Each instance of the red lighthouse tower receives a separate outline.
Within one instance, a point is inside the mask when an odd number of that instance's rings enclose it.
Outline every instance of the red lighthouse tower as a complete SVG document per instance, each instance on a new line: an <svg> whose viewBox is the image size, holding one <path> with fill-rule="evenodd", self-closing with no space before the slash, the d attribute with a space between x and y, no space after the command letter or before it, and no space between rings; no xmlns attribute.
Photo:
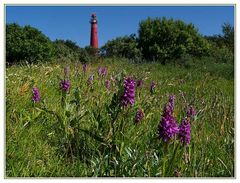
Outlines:
<svg viewBox="0 0 240 183"><path fill-rule="evenodd" d="M98 47L98 36L97 27L97 23L96 14L94 13L92 13L90 22L91 24L91 35L90 42L90 46L92 46L92 47L97 49Z"/></svg>

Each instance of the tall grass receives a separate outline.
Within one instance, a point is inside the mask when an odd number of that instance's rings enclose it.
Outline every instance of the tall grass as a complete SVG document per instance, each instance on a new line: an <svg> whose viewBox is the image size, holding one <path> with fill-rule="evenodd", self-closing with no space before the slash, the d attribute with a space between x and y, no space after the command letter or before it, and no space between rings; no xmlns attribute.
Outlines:
<svg viewBox="0 0 240 183"><path fill-rule="evenodd" d="M14 66L7 68L6 73L6 177L26 177L39 176L43 177L54 176L102 176L133 177L179 176L188 177L234 177L234 82L232 78L221 77L221 74L212 74L205 70L192 68L186 69L180 67L164 66L157 64L133 64L120 60L105 59L96 63L90 64L85 75L81 64L77 63L68 64L70 68L70 75L71 87L66 96L64 107L61 101L63 96L59 86L60 79L63 75L63 68L68 65L55 63L50 65L44 64L40 65ZM172 141L169 148L165 148L166 144L158 137L157 130L164 106L170 94L174 94L176 98L174 116L179 124L184 115L185 102L195 106L198 115L191 121L191 144L186 147L178 147L177 139ZM123 109L118 109L117 104L118 93L124 76L131 76L135 78L144 80L143 86L136 89L136 100L134 106ZM31 100L32 94L31 90L33 86L38 86L41 96L41 102L33 104ZM139 124L134 123L134 118L138 108L142 108L144 112L144 118ZM99 77L97 71L100 66L107 66L107 76ZM155 93L151 94L150 85L153 80L157 83ZM111 80L110 90L105 87L105 79ZM93 76L93 84L89 85L87 81L91 73Z"/></svg>

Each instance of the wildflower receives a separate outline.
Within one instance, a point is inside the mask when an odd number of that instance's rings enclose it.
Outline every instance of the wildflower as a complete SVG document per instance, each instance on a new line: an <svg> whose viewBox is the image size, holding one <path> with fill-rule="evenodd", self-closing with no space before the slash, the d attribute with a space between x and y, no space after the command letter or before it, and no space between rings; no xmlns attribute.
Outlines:
<svg viewBox="0 0 240 183"><path fill-rule="evenodd" d="M142 109L138 109L136 113L135 119L135 123L139 123L143 118L144 117L144 113L143 113Z"/></svg>
<svg viewBox="0 0 240 183"><path fill-rule="evenodd" d="M187 117L192 117L196 116L196 112L195 108L191 105L189 107L188 105L187 112Z"/></svg>
<svg viewBox="0 0 240 183"><path fill-rule="evenodd" d="M170 97L169 95L169 101L165 106L164 108L162 117L159 125L158 128L159 137L163 139L164 142L168 142L172 137L179 132L179 128L175 118L173 116L173 112L175 101L175 96L171 95Z"/></svg>
<svg viewBox="0 0 240 183"><path fill-rule="evenodd" d="M169 98L169 102L172 106L173 108L175 104L175 95L170 95Z"/></svg>
<svg viewBox="0 0 240 183"><path fill-rule="evenodd" d="M169 101L164 107L164 108L163 112L164 110L163 115L164 117L173 115L173 107Z"/></svg>
<svg viewBox="0 0 240 183"><path fill-rule="evenodd" d="M173 113L174 108L175 104L175 95L170 95L169 98L168 104L165 105L165 107L164 111L167 113L169 114L167 115L172 115Z"/></svg>
<svg viewBox="0 0 240 183"><path fill-rule="evenodd" d="M60 89L64 91L68 91L70 87L70 81L65 79L63 80L61 80L60 85Z"/></svg>
<svg viewBox="0 0 240 183"><path fill-rule="evenodd" d="M156 86L156 82L154 80L151 84L150 88L150 92L153 94Z"/></svg>
<svg viewBox="0 0 240 183"><path fill-rule="evenodd" d="M106 75L106 68L105 67L101 69L101 75L104 76Z"/></svg>
<svg viewBox="0 0 240 183"><path fill-rule="evenodd" d="M101 73L101 67L98 67L98 74L100 77Z"/></svg>
<svg viewBox="0 0 240 183"><path fill-rule="evenodd" d="M85 63L83 66L83 70L85 74L87 69L87 64Z"/></svg>
<svg viewBox="0 0 240 183"><path fill-rule="evenodd" d="M110 87L110 82L111 81L107 80L105 82L105 86L108 90Z"/></svg>
<svg viewBox="0 0 240 183"><path fill-rule="evenodd" d="M70 69L69 67L65 67L64 70L64 76L67 77L68 77Z"/></svg>
<svg viewBox="0 0 240 183"><path fill-rule="evenodd" d="M88 79L88 83L90 86L93 82L93 74L91 74Z"/></svg>
<svg viewBox="0 0 240 183"><path fill-rule="evenodd" d="M179 128L177 123L174 117L170 115L171 116L165 116L167 117L162 116L162 118L158 127L159 138L162 138L164 142L168 142L172 137L179 132Z"/></svg>
<svg viewBox="0 0 240 183"><path fill-rule="evenodd" d="M101 76L105 76L106 74L106 68L104 66L103 68L99 67L98 70L98 75Z"/></svg>
<svg viewBox="0 0 240 183"><path fill-rule="evenodd" d="M184 118L181 123L179 127L179 132L178 137L182 143L182 144L187 145L190 143L191 137L191 128L190 123L188 118Z"/></svg>
<svg viewBox="0 0 240 183"><path fill-rule="evenodd" d="M125 79L124 82L124 92L121 99L121 103L123 106L127 106L128 104L133 105L135 101L135 81L129 77L130 78Z"/></svg>
<svg viewBox="0 0 240 183"><path fill-rule="evenodd" d="M141 78L139 81L138 79L136 83L137 87L138 87L142 86L143 82L143 80Z"/></svg>
<svg viewBox="0 0 240 183"><path fill-rule="evenodd" d="M33 87L32 92L33 92L32 101L35 102L39 102L40 100L40 93L38 88L37 87Z"/></svg>

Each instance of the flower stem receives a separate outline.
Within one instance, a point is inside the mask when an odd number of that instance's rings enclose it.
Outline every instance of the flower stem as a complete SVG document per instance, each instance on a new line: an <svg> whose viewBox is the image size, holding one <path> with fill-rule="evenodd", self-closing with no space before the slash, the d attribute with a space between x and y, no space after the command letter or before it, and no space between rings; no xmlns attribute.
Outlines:
<svg viewBox="0 0 240 183"><path fill-rule="evenodd" d="M162 171L162 177L165 177L166 171L166 167L167 157L168 153L167 155L168 151L168 143L165 143L164 146L163 160Z"/></svg>

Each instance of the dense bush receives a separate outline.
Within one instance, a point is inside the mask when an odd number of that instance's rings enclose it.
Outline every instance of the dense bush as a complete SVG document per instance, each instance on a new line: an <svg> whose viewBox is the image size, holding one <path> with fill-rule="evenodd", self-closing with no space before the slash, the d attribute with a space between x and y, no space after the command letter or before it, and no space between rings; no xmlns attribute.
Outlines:
<svg viewBox="0 0 240 183"><path fill-rule="evenodd" d="M99 49L97 48L95 48L91 46L86 46L84 49L88 55L94 57L99 55Z"/></svg>
<svg viewBox="0 0 240 183"><path fill-rule="evenodd" d="M172 19L167 20L164 16L162 19L158 18L153 19L149 18L139 23L139 46L142 50L142 53L145 59L161 61L164 65L167 60L182 58L180 57L185 54L189 54L195 56L200 57L208 54L209 49L209 45L207 41L200 35L195 27L191 24L186 24L182 21L178 20L175 21Z"/></svg>
<svg viewBox="0 0 240 183"><path fill-rule="evenodd" d="M234 27L232 26L228 23L224 23L222 27L223 37L224 42L227 48L228 47L232 52L233 54L234 52Z"/></svg>
<svg viewBox="0 0 240 183"><path fill-rule="evenodd" d="M230 49L227 47L215 47L213 46L211 50L211 57L213 57L214 62L219 63L224 63L233 64L234 62L234 56Z"/></svg>
<svg viewBox="0 0 240 183"><path fill-rule="evenodd" d="M26 61L30 63L35 63L38 61L48 60L52 59L52 58L54 54L54 47L52 43L49 38L45 36L42 32L30 26L26 26L22 27L17 24L13 23L14 24L7 24L6 27L6 57L7 63L11 64L13 63L17 63L21 61Z"/></svg>
<svg viewBox="0 0 240 183"><path fill-rule="evenodd" d="M70 40L60 40L58 39L52 42L52 41L37 29L30 26L21 27L17 24L13 23L14 24L7 24L6 29L6 59L8 64L12 64L21 62L26 61L29 63L34 63L53 60L61 61L65 62L74 61L79 61L85 63L90 61L95 55L91 53L90 48L81 48L74 42Z"/></svg>
<svg viewBox="0 0 240 183"><path fill-rule="evenodd" d="M93 62L100 57L97 56L126 58L135 62L140 62L144 60L161 62L163 64L172 63L189 67L194 64L194 59L196 59L207 56L209 57L209 62L233 64L234 60L234 28L228 23L223 24L222 29L222 35L215 35L202 37L197 30L192 24L187 24L179 20L167 19L163 17L163 18L148 19L140 22L138 31L139 35L132 34L129 36L118 37L109 41L99 50L97 50L89 46L81 48L74 42L70 40L56 40L53 42L40 31L30 26L22 27L15 23L6 25L6 59L8 64L18 63L22 61L26 61L29 63L35 63L45 61L54 60L66 62L79 61L83 63Z"/></svg>
<svg viewBox="0 0 240 183"><path fill-rule="evenodd" d="M55 42L54 40L55 52L55 56L58 60L63 61L67 60L68 61L74 61L79 60L80 54L80 48L73 42L69 40L56 40Z"/></svg>
<svg viewBox="0 0 240 183"><path fill-rule="evenodd" d="M129 36L118 37L115 39L108 41L101 49L102 56L103 55L107 57L118 57L122 58L122 57L130 59L137 61L140 61L142 57L142 55L140 49L138 49L138 44L136 36L133 34Z"/></svg>
<svg viewBox="0 0 240 183"><path fill-rule="evenodd" d="M210 36L205 36L205 37L209 42L211 44L210 48L210 57L209 59L216 63L234 64L234 29L230 24L226 23L225 22L222 26L222 34Z"/></svg>
<svg viewBox="0 0 240 183"><path fill-rule="evenodd" d="M71 40L57 40L54 42L55 48L55 56L61 61L67 62L70 61L79 61L83 63L85 63L89 62L94 59L97 55L98 50L89 46L88 46L84 48L80 48L76 43L71 41Z"/></svg>

